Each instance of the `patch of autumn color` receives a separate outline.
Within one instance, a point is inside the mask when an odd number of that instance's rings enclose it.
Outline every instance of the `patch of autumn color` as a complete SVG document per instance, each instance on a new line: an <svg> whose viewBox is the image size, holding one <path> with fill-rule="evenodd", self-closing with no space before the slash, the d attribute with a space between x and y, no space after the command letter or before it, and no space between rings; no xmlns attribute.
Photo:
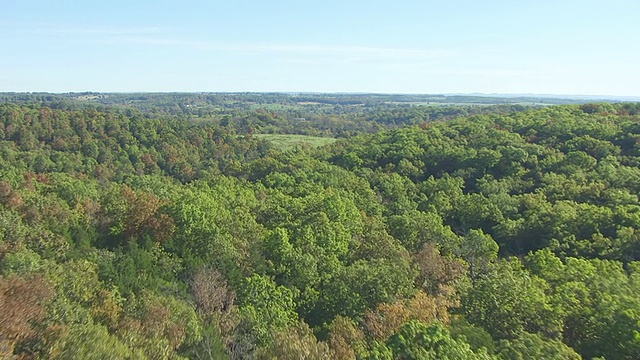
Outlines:
<svg viewBox="0 0 640 360"><path fill-rule="evenodd" d="M337 316L332 323L328 340L332 353L334 359L341 360L356 360L357 350L365 347L365 336L361 329L356 326L348 317Z"/></svg>
<svg viewBox="0 0 640 360"><path fill-rule="evenodd" d="M209 319L220 316L224 313L228 312L230 308L233 304L235 299L235 294L232 290L228 288L227 282L224 276L217 270L209 267L201 270L195 275L192 281L192 290L197 308L204 318Z"/></svg>
<svg viewBox="0 0 640 360"><path fill-rule="evenodd" d="M375 310L365 313L364 322L364 327L367 332L377 340L381 341L385 340L398 331L403 324L411 320L418 320L428 325L435 320L447 324L450 319L448 308L453 305L445 296L431 296L422 291L418 291L415 296L409 299L401 299L393 303L383 303L378 305Z"/></svg>
<svg viewBox="0 0 640 360"><path fill-rule="evenodd" d="M40 277L23 278L16 276L12 276L7 278L0 277L0 357L13 353L14 346L18 341L22 341L33 337L36 333L33 327L34 323L42 319L46 311L44 306L46 301L51 295L52 291L49 285Z"/></svg>
<svg viewBox="0 0 640 360"><path fill-rule="evenodd" d="M397 302L390 304L386 303L382 303L377 306L375 310L366 312L364 319L364 326L369 334L378 340L384 340L397 331L401 326L401 325L410 320L410 311L403 302Z"/></svg>
<svg viewBox="0 0 640 360"><path fill-rule="evenodd" d="M17 209L21 208L24 204L23 198L19 193L15 191L9 183L5 181L0 181L0 202L8 207L12 209Z"/></svg>
<svg viewBox="0 0 640 360"><path fill-rule="evenodd" d="M274 359L283 360L322 360L332 358L330 349L326 343L318 341L307 324L302 321L281 331L273 333L273 343L265 349L258 350L257 358L263 360L270 360Z"/></svg>
<svg viewBox="0 0 640 360"><path fill-rule="evenodd" d="M420 269L420 274L418 278L418 285L431 294L438 294L446 291L447 288L451 288L454 283L459 279L465 276L466 272L466 268L463 262L459 259L453 259L442 256L439 251L433 243L426 243L419 252L413 256Z"/></svg>
<svg viewBox="0 0 640 360"><path fill-rule="evenodd" d="M127 207L127 212L125 215L125 226L124 233L128 236L139 236L145 233L149 233L155 241L162 242L170 237L173 233L175 229L175 224L172 218L166 214L159 212L159 210L168 203L151 193L143 191L136 192L128 186L124 186L122 190L122 195Z"/></svg>
<svg viewBox="0 0 640 360"><path fill-rule="evenodd" d="M117 293L102 288L97 295L96 300L91 309L91 313L94 319L98 320L106 325L111 329L117 329L118 323L122 312L122 308L117 299Z"/></svg>

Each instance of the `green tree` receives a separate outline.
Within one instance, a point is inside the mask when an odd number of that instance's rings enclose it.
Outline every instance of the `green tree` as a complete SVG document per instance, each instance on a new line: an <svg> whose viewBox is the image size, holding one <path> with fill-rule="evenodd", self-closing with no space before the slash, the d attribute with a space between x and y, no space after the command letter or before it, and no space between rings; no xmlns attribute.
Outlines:
<svg viewBox="0 0 640 360"><path fill-rule="evenodd" d="M457 254L461 257L466 260L469 266L469 274L472 280L476 280L486 274L489 270L490 266L497 258L499 246L492 238L490 235L486 234L481 230L472 229L463 237L457 250Z"/></svg>
<svg viewBox="0 0 640 360"><path fill-rule="evenodd" d="M393 352L394 359L436 360L473 359L490 359L493 358L484 351L474 352L469 345L463 341L453 339L447 329L438 323L427 325L418 321L411 321L402 326L399 332L387 341L387 345Z"/></svg>
<svg viewBox="0 0 640 360"><path fill-rule="evenodd" d="M245 321L244 330L255 334L259 345L267 341L272 328L275 332L279 329L283 329L297 321L298 317L295 311L296 307L294 300L294 293L287 288L278 285L270 278L256 274L243 280L240 288L238 291L238 298L241 302L240 309L240 315Z"/></svg>
<svg viewBox="0 0 640 360"><path fill-rule="evenodd" d="M571 348L565 344L558 340L553 340L545 339L536 334L522 333L517 338L510 340L502 340L497 343L497 353L500 359L509 360L544 359L555 360L580 360L583 358Z"/></svg>
<svg viewBox="0 0 640 360"><path fill-rule="evenodd" d="M498 261L493 272L488 276L478 279L474 285L462 298L462 309L470 323L483 327L495 339L511 339L517 337L521 332L525 331L534 333L539 332L552 336L558 336L561 329L561 316L552 305L551 300L547 294L548 284L542 279L528 273L517 259Z"/></svg>
<svg viewBox="0 0 640 360"><path fill-rule="evenodd" d="M56 342L49 351L48 356L52 359L68 360L81 358L91 360L114 359L148 359L140 350L135 350L129 347L116 337L110 334L107 329L103 326L91 324L74 326L65 332Z"/></svg>

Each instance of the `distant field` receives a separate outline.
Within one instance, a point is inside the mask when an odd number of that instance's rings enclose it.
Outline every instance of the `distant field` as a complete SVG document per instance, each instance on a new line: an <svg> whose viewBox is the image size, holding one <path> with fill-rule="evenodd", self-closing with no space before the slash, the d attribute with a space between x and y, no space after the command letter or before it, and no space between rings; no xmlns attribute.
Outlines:
<svg viewBox="0 0 640 360"><path fill-rule="evenodd" d="M312 147L318 147L326 145L332 143L336 141L334 138L318 137L302 135L276 134L254 134L253 137L264 139L271 142L274 146L283 151L293 149L297 145L304 143L308 144Z"/></svg>
<svg viewBox="0 0 640 360"><path fill-rule="evenodd" d="M519 102L505 102L485 103L463 102L427 102L419 101L417 102L386 102L387 104L398 105L428 106L436 107L457 106L483 106L506 105L538 106L548 106L552 105L551 103L539 102L529 102L525 101Z"/></svg>

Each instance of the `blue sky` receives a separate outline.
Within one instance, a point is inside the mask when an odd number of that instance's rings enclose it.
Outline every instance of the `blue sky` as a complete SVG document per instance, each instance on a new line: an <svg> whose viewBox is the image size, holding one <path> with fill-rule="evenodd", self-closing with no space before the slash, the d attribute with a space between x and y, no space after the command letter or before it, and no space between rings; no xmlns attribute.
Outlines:
<svg viewBox="0 0 640 360"><path fill-rule="evenodd" d="M60 1L0 0L0 91L39 91L58 92L81 91L299 91L409 93L518 93L640 96L640 0L587 0L383 1L179 1Z"/></svg>

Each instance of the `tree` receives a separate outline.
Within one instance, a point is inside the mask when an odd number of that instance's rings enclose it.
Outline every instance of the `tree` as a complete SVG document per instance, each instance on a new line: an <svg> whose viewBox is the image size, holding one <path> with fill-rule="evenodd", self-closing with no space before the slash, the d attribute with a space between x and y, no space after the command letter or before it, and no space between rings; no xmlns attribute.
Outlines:
<svg viewBox="0 0 640 360"><path fill-rule="evenodd" d="M441 255L437 247L432 243L426 243L419 252L414 255L415 260L420 269L420 274L417 280L417 284L430 294L435 295L437 294L448 293L455 288L456 283L466 276L467 271L464 262L460 259Z"/></svg>
<svg viewBox="0 0 640 360"><path fill-rule="evenodd" d="M37 334L36 330L33 326L43 319L46 311L45 306L48 299L52 292L50 285L45 282L41 276L21 277L13 275L8 277L0 276L0 356L5 357L12 356L16 342L24 341L33 337Z"/></svg>
<svg viewBox="0 0 640 360"><path fill-rule="evenodd" d="M359 260L348 266L342 267L339 272L329 281L325 281L321 293L321 298L319 302L319 308L314 314L314 321L323 320L328 322L337 315L341 315L353 318L359 318L363 316L367 309L371 309L383 302L388 302L396 298L405 297L412 293L412 287L416 273L410 263L404 259L374 259L369 261Z"/></svg>
<svg viewBox="0 0 640 360"><path fill-rule="evenodd" d="M62 334L53 345L49 351L47 358L65 360L71 360L80 358L90 360L115 359L147 359L148 357L139 349L134 350L126 345L118 338L110 334L104 326L93 324L82 324L73 326Z"/></svg>
<svg viewBox="0 0 640 360"><path fill-rule="evenodd" d="M463 237L457 250L458 255L467 261L469 268L469 274L472 280L476 280L488 272L490 264L497 259L498 251L499 248L496 242L492 239L490 235L486 234L481 230L472 229Z"/></svg>
<svg viewBox="0 0 640 360"><path fill-rule="evenodd" d="M398 331L403 324L411 320L416 320L421 322L427 324L437 321L444 323L448 323L449 319L448 307L454 305L451 301L444 296L431 296L419 290L413 297L406 299L400 299L392 303L384 303L380 304L373 310L368 310L364 317L364 327L371 336L380 341L386 340L390 336Z"/></svg>
<svg viewBox="0 0 640 360"><path fill-rule="evenodd" d="M329 338L328 342L335 359L342 360L354 360L365 352L366 346L364 333L357 327L353 321L348 318L340 316L337 316L333 321L330 327Z"/></svg>
<svg viewBox="0 0 640 360"><path fill-rule="evenodd" d="M321 360L333 358L332 354L328 345L317 340L306 323L300 322L283 330L273 331L272 340L269 345L259 350L257 354L257 359L272 360Z"/></svg>
<svg viewBox="0 0 640 360"><path fill-rule="evenodd" d="M513 259L497 261L493 272L489 275L478 279L473 286L462 298L462 309L466 317L471 323L482 327L489 332L494 339L511 339L517 337L523 331L535 333L540 332L549 336L558 336L561 329L561 318L559 313L551 304L551 300L546 293L548 285L543 279L532 275L523 269L519 260Z"/></svg>
<svg viewBox="0 0 640 360"><path fill-rule="evenodd" d="M275 330L282 329L296 322L298 317L295 311L294 293L289 289L278 285L270 278L256 274L244 280L238 292L238 297L241 303L240 310L240 314L244 322L241 326L244 330L257 336L258 345L265 343L268 339L271 329Z"/></svg>
<svg viewBox="0 0 640 360"><path fill-rule="evenodd" d="M640 322L636 309L640 309L640 302L635 294L640 290L639 283L634 281L636 264L629 264L630 273L625 270L622 263L610 260L567 258L563 261L545 249L526 257L527 266L533 272L545 278L551 286L549 290L550 299L561 316L563 328L563 341L586 358L602 356L620 359L635 359L640 353L640 341L637 330Z"/></svg>
<svg viewBox="0 0 640 360"><path fill-rule="evenodd" d="M562 360L580 360L583 358L578 354L572 348L558 340L553 340L545 339L536 334L522 333L517 338L510 340L502 340L498 342L497 349L497 353L501 359L508 360L525 360L529 359Z"/></svg>
<svg viewBox="0 0 640 360"><path fill-rule="evenodd" d="M394 359L411 360L434 360L483 359L488 360L493 358L483 351L474 352L467 343L462 341L453 339L448 331L438 322L428 325L418 321L410 321L402 326L397 334L393 336L387 341L387 345L393 352Z"/></svg>

